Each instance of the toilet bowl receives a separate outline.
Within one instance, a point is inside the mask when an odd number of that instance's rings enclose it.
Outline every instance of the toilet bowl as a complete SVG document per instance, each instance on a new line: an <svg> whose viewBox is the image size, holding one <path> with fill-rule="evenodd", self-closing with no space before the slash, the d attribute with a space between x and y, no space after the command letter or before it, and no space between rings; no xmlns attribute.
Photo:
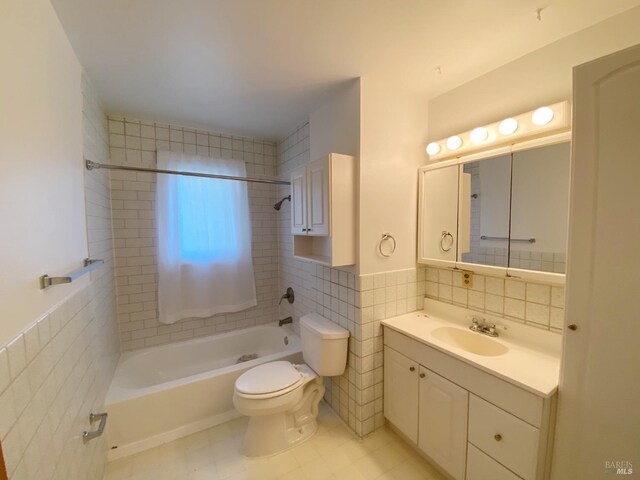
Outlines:
<svg viewBox="0 0 640 480"><path fill-rule="evenodd" d="M317 426L318 405L325 392L322 376L343 374L346 364L349 332L318 314L309 314L301 318L300 322L303 356L306 364L294 365L286 361L269 362L250 369L238 378L235 383L233 402L239 413L250 417L243 444L243 453L248 456L260 456L273 454L295 446L308 438L316 432Z"/></svg>

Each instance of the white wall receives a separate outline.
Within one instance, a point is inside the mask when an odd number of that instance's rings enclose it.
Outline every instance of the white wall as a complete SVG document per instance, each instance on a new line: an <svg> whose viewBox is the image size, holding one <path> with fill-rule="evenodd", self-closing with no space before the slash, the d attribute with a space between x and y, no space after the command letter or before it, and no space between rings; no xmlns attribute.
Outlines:
<svg viewBox="0 0 640 480"><path fill-rule="evenodd" d="M424 149L426 138L427 114L427 99L395 71L383 71L362 78L360 181L360 273L364 274L414 268L416 263L417 201L417 169L425 159ZM398 243L393 257L383 258L378 252L377 246L384 232L392 233Z"/></svg>
<svg viewBox="0 0 640 480"><path fill-rule="evenodd" d="M0 78L0 154L2 173L0 177L0 344L4 344L40 315L88 283L86 278L71 285L57 286L47 291L39 291L37 279L41 274L59 275L78 267L87 255L82 158L82 121L81 68L51 5L48 0L19 1L7 0L2 2L0 18L0 55L3 73Z"/></svg>
<svg viewBox="0 0 640 480"><path fill-rule="evenodd" d="M310 159L316 159L331 153L337 153L358 156L360 151L360 78L349 81L326 102L312 112L309 119L310 129Z"/></svg>
<svg viewBox="0 0 640 480"><path fill-rule="evenodd" d="M550 44L431 100L429 104L429 139L438 139L513 115L531 110L541 105L570 99L572 91L572 67L640 42L640 6Z"/></svg>

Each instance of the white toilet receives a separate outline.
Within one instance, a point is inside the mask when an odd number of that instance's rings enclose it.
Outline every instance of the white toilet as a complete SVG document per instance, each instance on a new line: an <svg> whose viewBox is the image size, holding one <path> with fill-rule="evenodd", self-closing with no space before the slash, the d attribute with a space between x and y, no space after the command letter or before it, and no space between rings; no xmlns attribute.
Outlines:
<svg viewBox="0 0 640 480"><path fill-rule="evenodd" d="M317 429L318 405L325 392L322 376L333 376L340 375L345 371L347 357L349 332L340 326L317 314L313 313L301 317L300 324L303 357L306 364L294 365L287 361L278 361L262 364L247 371L236 380L233 399L236 409L242 414L250 417L244 440L243 453L248 456L260 456L273 454L291 447L310 437Z"/></svg>

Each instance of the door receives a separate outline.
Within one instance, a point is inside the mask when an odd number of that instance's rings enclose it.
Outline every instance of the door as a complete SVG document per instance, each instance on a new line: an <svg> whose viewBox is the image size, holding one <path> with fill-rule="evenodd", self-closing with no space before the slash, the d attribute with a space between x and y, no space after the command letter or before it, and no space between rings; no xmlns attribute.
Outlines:
<svg viewBox="0 0 640 480"><path fill-rule="evenodd" d="M307 166L307 192L308 210L307 233L310 235L330 235L329 210L330 187L329 184L329 156L310 162Z"/></svg>
<svg viewBox="0 0 640 480"><path fill-rule="evenodd" d="M420 170L419 236L419 261L423 263L429 263L446 266L455 266L457 249L458 221L458 165L452 165L445 167L424 169Z"/></svg>
<svg viewBox="0 0 640 480"><path fill-rule="evenodd" d="M638 320L638 273L640 269L640 218L638 136L640 119L640 46L636 46L577 67L574 71L574 107L565 328L557 423L551 479L597 479L636 474L640 464L640 416L638 412L640 385L638 380L640 324Z"/></svg>
<svg viewBox="0 0 640 480"><path fill-rule="evenodd" d="M294 170L291 174L291 192L292 196L291 203L291 226L293 234L306 234L306 228L307 216L306 211L307 207L306 188L306 169L304 165Z"/></svg>
<svg viewBox="0 0 640 480"><path fill-rule="evenodd" d="M415 362L394 350L385 346L384 351L384 414L387 419L413 442L417 444L418 436L418 375L419 365Z"/></svg>
<svg viewBox="0 0 640 480"><path fill-rule="evenodd" d="M419 397L419 432L418 447L450 474L455 480L464 480L465 476L467 438L468 392L464 389L429 370L420 366Z"/></svg>

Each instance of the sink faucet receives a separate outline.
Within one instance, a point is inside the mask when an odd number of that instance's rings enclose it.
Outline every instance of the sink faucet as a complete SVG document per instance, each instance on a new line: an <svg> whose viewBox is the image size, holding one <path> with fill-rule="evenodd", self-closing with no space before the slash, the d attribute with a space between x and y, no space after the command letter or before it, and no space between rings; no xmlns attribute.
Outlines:
<svg viewBox="0 0 640 480"><path fill-rule="evenodd" d="M472 331L487 335L491 337L498 337L498 333L495 328L496 328L495 324L489 323L488 324L484 318L477 319L479 318L473 316L472 321L472 325L468 328Z"/></svg>
<svg viewBox="0 0 640 480"><path fill-rule="evenodd" d="M282 326L286 324L290 324L294 321L293 320L291 316L287 317L285 319L279 320L279 326Z"/></svg>

